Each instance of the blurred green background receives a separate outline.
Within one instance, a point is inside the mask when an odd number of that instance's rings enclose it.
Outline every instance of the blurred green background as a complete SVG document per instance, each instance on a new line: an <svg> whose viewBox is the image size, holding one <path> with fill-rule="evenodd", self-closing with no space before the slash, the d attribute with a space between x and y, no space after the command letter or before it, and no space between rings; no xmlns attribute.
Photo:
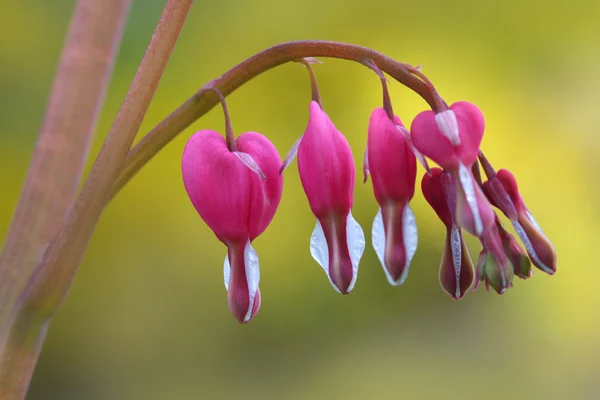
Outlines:
<svg viewBox="0 0 600 400"><path fill-rule="evenodd" d="M503 297L480 290L454 302L438 287L437 272L443 244L443 228L418 192L413 201L421 242L407 281L401 289L389 286L370 244L364 254L356 287L348 297L335 293L319 266L309 257L308 240L315 223L301 188L295 164L287 171L283 199L272 225L255 243L261 263L263 305L257 317L247 326L238 325L228 310L222 275L225 250L197 215L186 196L180 177L180 156L187 137L200 128L224 129L221 110L212 110L160 153L107 208L94 236L68 300L54 320L31 387L29 399L195 399L199 398L296 399L314 398L501 399L600 398L597 381L600 370L600 272L595 253L600 239L599 224L600 112L600 2L589 0L512 0L498 1L274 0L196 1L140 133L144 134L206 82L252 54L278 42L297 39L325 39L350 42L375 48L401 61L421 65L447 101L468 100L480 105L487 118L483 149L497 168L507 167L517 175L525 201L558 250L559 272L551 278L538 271L530 281L518 281ZM75 0L0 1L0 241L5 237L23 182ZM284 156L306 126L309 95L308 75L300 65L288 64L257 78L228 98L235 131L255 130L268 135ZM381 102L378 77L354 63L328 59L317 67L325 109L351 143L360 172L369 114ZM96 154L133 76L165 1L139 0L134 3L92 153ZM370 228L377 209L370 183L357 183L354 214L370 239ZM409 90L394 82L390 87L395 110L406 124L427 105Z"/></svg>

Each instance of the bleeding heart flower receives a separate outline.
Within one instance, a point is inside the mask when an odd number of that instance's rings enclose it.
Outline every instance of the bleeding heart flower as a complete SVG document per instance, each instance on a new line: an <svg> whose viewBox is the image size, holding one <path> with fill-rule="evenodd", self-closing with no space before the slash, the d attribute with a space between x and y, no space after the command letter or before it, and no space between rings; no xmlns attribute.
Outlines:
<svg viewBox="0 0 600 400"><path fill-rule="evenodd" d="M476 162L485 127L484 117L478 107L468 102L456 102L449 109L436 114L432 111L426 111L419 114L414 120L411 126L411 136L414 144L417 149L452 174L457 185L456 189L456 203L455 220L457 224L476 236L480 237L494 223L493 212L488 201L475 180L471 171L472 165Z"/></svg>
<svg viewBox="0 0 600 400"><path fill-rule="evenodd" d="M556 257L556 252L553 245L543 232L525 205L519 192L517 183L513 174L506 170L502 169L495 173L487 161L481 160L489 180L485 182L483 186L486 193L493 205L499 209L509 218L519 237L523 243L532 263L541 270L551 275L555 273L557 268Z"/></svg>
<svg viewBox="0 0 600 400"><path fill-rule="evenodd" d="M441 286L452 298L457 299L463 298L473 284L474 276L473 264L463 239L461 229L454 222L450 210L454 208L455 198L455 185L452 175L437 168L433 168L430 175L425 173L421 184L423 195L446 227L446 233L445 246L439 270L439 278Z"/></svg>
<svg viewBox="0 0 600 400"><path fill-rule="evenodd" d="M257 313L261 302L260 292L258 287L260 278L258 256L250 243L267 228L277 209L282 193L283 179L278 172L281 161L276 149L267 138L257 132L248 132L239 136L235 142L237 149L231 152L225 140L217 131L204 130L198 132L191 137L184 150L182 161L182 171L185 188L192 203L201 217L213 231L219 240L227 246L228 251L224 264L225 285L228 291L228 301L230 310L239 322L246 323Z"/></svg>
<svg viewBox="0 0 600 400"><path fill-rule="evenodd" d="M409 202L414 194L416 175L416 159L401 129L406 130L397 116L393 122L383 108L377 108L371 113L368 132L368 141L365 164L372 178L374 193L380 208L374 220L372 232L372 243L384 270L389 283L395 286L403 283L408 275L410 263L416 251L418 239L415 217L409 206Z"/></svg>
<svg viewBox="0 0 600 400"><path fill-rule="evenodd" d="M280 169L282 171L290 164L297 152L300 178L312 211L317 219L316 226L311 236L310 245L311 254L327 274L334 289L343 294L350 292L354 286L357 278L359 261L363 253L365 244L364 234L360 226L353 218L351 212L355 179L355 166L350 147L344 136L339 132L330 119L317 102L312 101L309 108L310 116L305 133L294 145Z"/></svg>

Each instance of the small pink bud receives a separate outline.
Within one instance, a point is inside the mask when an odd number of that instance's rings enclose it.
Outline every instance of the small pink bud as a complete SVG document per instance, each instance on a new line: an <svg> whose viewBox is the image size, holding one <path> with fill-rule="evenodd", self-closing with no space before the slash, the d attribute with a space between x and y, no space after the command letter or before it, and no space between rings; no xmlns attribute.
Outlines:
<svg viewBox="0 0 600 400"><path fill-rule="evenodd" d="M397 128L403 124L397 116L393 123L383 108L376 108L372 113L369 124L367 154L368 166L372 179L375 196L380 207L373 224L372 241L389 283L395 286L403 283L407 276L411 260L415 253L418 241L415 217L408 204L414 193L416 174L416 160L410 146Z"/></svg>
<svg viewBox="0 0 600 400"><path fill-rule="evenodd" d="M515 275L522 279L527 279L531 277L533 273L530 261L525 251L521 247L513 236L507 232L502 225L498 223L497 225L505 252L513 267Z"/></svg>
<svg viewBox="0 0 600 400"><path fill-rule="evenodd" d="M463 239L461 229L454 223L450 209L454 207L455 186L451 174L438 168L432 168L430 174L425 174L421 184L423 195L446 227L446 233L445 246L439 271L439 278L441 286L453 299L460 299L465 295L473 284L474 276L473 264Z"/></svg>
<svg viewBox="0 0 600 400"><path fill-rule="evenodd" d="M311 254L325 271L335 289L341 293L345 294L351 291L356 281L359 261L363 253L365 244L364 234L360 226L353 218L351 212L355 179L355 166L350 147L344 136L339 132L325 112L314 101L309 105L310 116L307 128L299 144L297 153L299 174L312 211L318 220L310 241Z"/></svg>
<svg viewBox="0 0 600 400"><path fill-rule="evenodd" d="M512 173L506 170L501 169L484 184L484 189L491 202L505 214L509 218L519 237L523 243L532 263L541 270L551 275L556 272L556 252L553 245L543 232L525 205L519 192L516 180Z"/></svg>
<svg viewBox="0 0 600 400"><path fill-rule="evenodd" d="M467 102L458 102L451 105L450 109L437 114L432 111L424 111L416 116L411 126L411 137L416 148L443 168L449 170L457 170L460 163L470 168L476 160L486 124L483 115L477 106Z"/></svg>
<svg viewBox="0 0 600 400"><path fill-rule="evenodd" d="M260 276L258 258L250 243L264 231L272 219L278 206L281 196L283 179L278 173L281 160L275 148L267 138L257 132L248 132L240 135L236 141L238 152L231 152L228 148L225 139L216 131L204 130L198 132L191 137L185 148L182 159L182 172L185 188L192 203L203 220L213 231L219 240L227 246L228 252L224 265L225 285L228 290L228 299L230 310L239 322L246 323L256 314L260 305L260 292L258 288Z"/></svg>

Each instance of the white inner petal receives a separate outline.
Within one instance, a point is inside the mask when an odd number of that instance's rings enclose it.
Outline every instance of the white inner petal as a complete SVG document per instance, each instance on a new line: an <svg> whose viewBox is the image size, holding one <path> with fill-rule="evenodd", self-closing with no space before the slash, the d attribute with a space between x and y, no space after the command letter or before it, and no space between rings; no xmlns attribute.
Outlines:
<svg viewBox="0 0 600 400"><path fill-rule="evenodd" d="M438 127L443 135L455 146L461 145L461 141L459 135L459 129L456 115L453 110L446 110L435 115L435 120Z"/></svg>
<svg viewBox="0 0 600 400"><path fill-rule="evenodd" d="M262 180L266 180L266 176L263 172L259 166L255 161L250 154L242 152L236 151L232 153L237 156L240 161L252 171L258 175Z"/></svg>
<svg viewBox="0 0 600 400"><path fill-rule="evenodd" d="M250 320L254 306L255 297L258 289L260 278L260 272L258 256L256 252L251 245L250 241L248 240L244 249L244 262L249 294L249 307L244 320L246 322Z"/></svg>
<svg viewBox="0 0 600 400"><path fill-rule="evenodd" d="M403 239L405 250L405 267L399 280L402 284L407 276L411 262L416 252L418 241L418 234L415 215L407 203L404 208L403 213L403 225L402 229L403 235Z"/></svg>
<svg viewBox="0 0 600 400"><path fill-rule="evenodd" d="M475 189L470 171L466 166L461 163L459 165L459 177L462 188L465 195L466 200L472 215L475 226L475 230L478 237L483 233L483 226L478 207Z"/></svg>
<svg viewBox="0 0 600 400"><path fill-rule="evenodd" d="M324 232L319 220L317 218L316 225L310 239L310 251L311 255L315 260L324 270L331 284L335 290L339 293L341 293L337 287L331 279L329 272L329 264L328 247Z"/></svg>
<svg viewBox="0 0 600 400"><path fill-rule="evenodd" d="M375 251L382 266L387 279L390 284L395 286L397 284L392 277L386 267L385 262L385 242L386 242L384 225L383 220L381 208L379 208L378 212L375 217L372 228L372 245Z"/></svg>
<svg viewBox="0 0 600 400"><path fill-rule="evenodd" d="M230 262L228 256L228 254L227 253L224 262L224 283L227 291L228 289L230 277L230 269L231 271Z"/></svg>
<svg viewBox="0 0 600 400"><path fill-rule="evenodd" d="M358 271L359 262L365 247L365 239L363 231L359 224L358 224L349 212L346 223L346 230L348 249L352 265L353 275L352 279L347 291L351 291L356 282ZM341 293L332 280L329 271L329 256L328 247L324 232L318 219L316 225L311 236L310 243L310 251L311 255L324 270L332 286L337 292Z"/></svg>
<svg viewBox="0 0 600 400"><path fill-rule="evenodd" d="M462 259L462 243L461 239L460 232L457 227L453 224L451 231L451 243L452 257L455 274L456 283L455 296L460 298L460 279Z"/></svg>
<svg viewBox="0 0 600 400"><path fill-rule="evenodd" d="M360 260L364 252L365 246L365 238L364 233L361 227L353 217L351 212L349 212L346 223L347 244L352 264L353 276L350 284L347 290L348 292L352 290L356 282Z"/></svg>
<svg viewBox="0 0 600 400"><path fill-rule="evenodd" d="M523 243L532 260L544 271L551 274L553 273L552 269L547 266L543 263L541 261L535 251L533 246L524 229L520 223L516 220L510 220L516 232Z"/></svg>
<svg viewBox="0 0 600 400"><path fill-rule="evenodd" d="M252 315L256 293L258 289L260 278L260 273L258 257L256 252L251 245L248 239L244 249L244 263L247 282L249 295L249 307L244 319L244 322L249 321ZM224 261L224 283L227 291L228 290L231 270L230 262L227 254Z"/></svg>

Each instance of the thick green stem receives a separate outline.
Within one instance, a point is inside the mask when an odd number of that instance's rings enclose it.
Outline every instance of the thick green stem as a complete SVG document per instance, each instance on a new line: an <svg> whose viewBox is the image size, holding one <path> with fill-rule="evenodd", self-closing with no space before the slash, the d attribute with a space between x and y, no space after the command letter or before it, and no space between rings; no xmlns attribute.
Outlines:
<svg viewBox="0 0 600 400"><path fill-rule="evenodd" d="M47 244L56 234L67 214L79 186L91 139L95 131L97 118L102 105L121 39L131 0L78 0L56 74L43 123L36 145L25 183L0 259L0 336L7 324L7 319L16 300L40 259Z"/></svg>
<svg viewBox="0 0 600 400"><path fill-rule="evenodd" d="M436 111L444 109L445 105L429 81L425 82L414 74L415 68L396 61L372 49L350 44L324 41L298 41L279 44L254 55L231 69L220 77L208 83L151 131L130 151L125 165L112 191L113 196L156 154L176 136L220 102L218 96L209 89L215 87L226 96L250 80L268 70L282 64L308 57L323 57L345 59L364 64L371 60L383 71L418 94Z"/></svg>
<svg viewBox="0 0 600 400"><path fill-rule="evenodd" d="M129 90L101 151L90 173L80 194L70 209L68 216L55 237L50 243L41 260L37 265L25 289L20 296L0 334L0 397L8 399L21 399L25 396L50 320L65 299L95 225L109 198L111 189L118 175L163 73L192 4L194 0L168 0L158 24ZM82 0L93 4L92 8L101 6L104 1Z"/></svg>

